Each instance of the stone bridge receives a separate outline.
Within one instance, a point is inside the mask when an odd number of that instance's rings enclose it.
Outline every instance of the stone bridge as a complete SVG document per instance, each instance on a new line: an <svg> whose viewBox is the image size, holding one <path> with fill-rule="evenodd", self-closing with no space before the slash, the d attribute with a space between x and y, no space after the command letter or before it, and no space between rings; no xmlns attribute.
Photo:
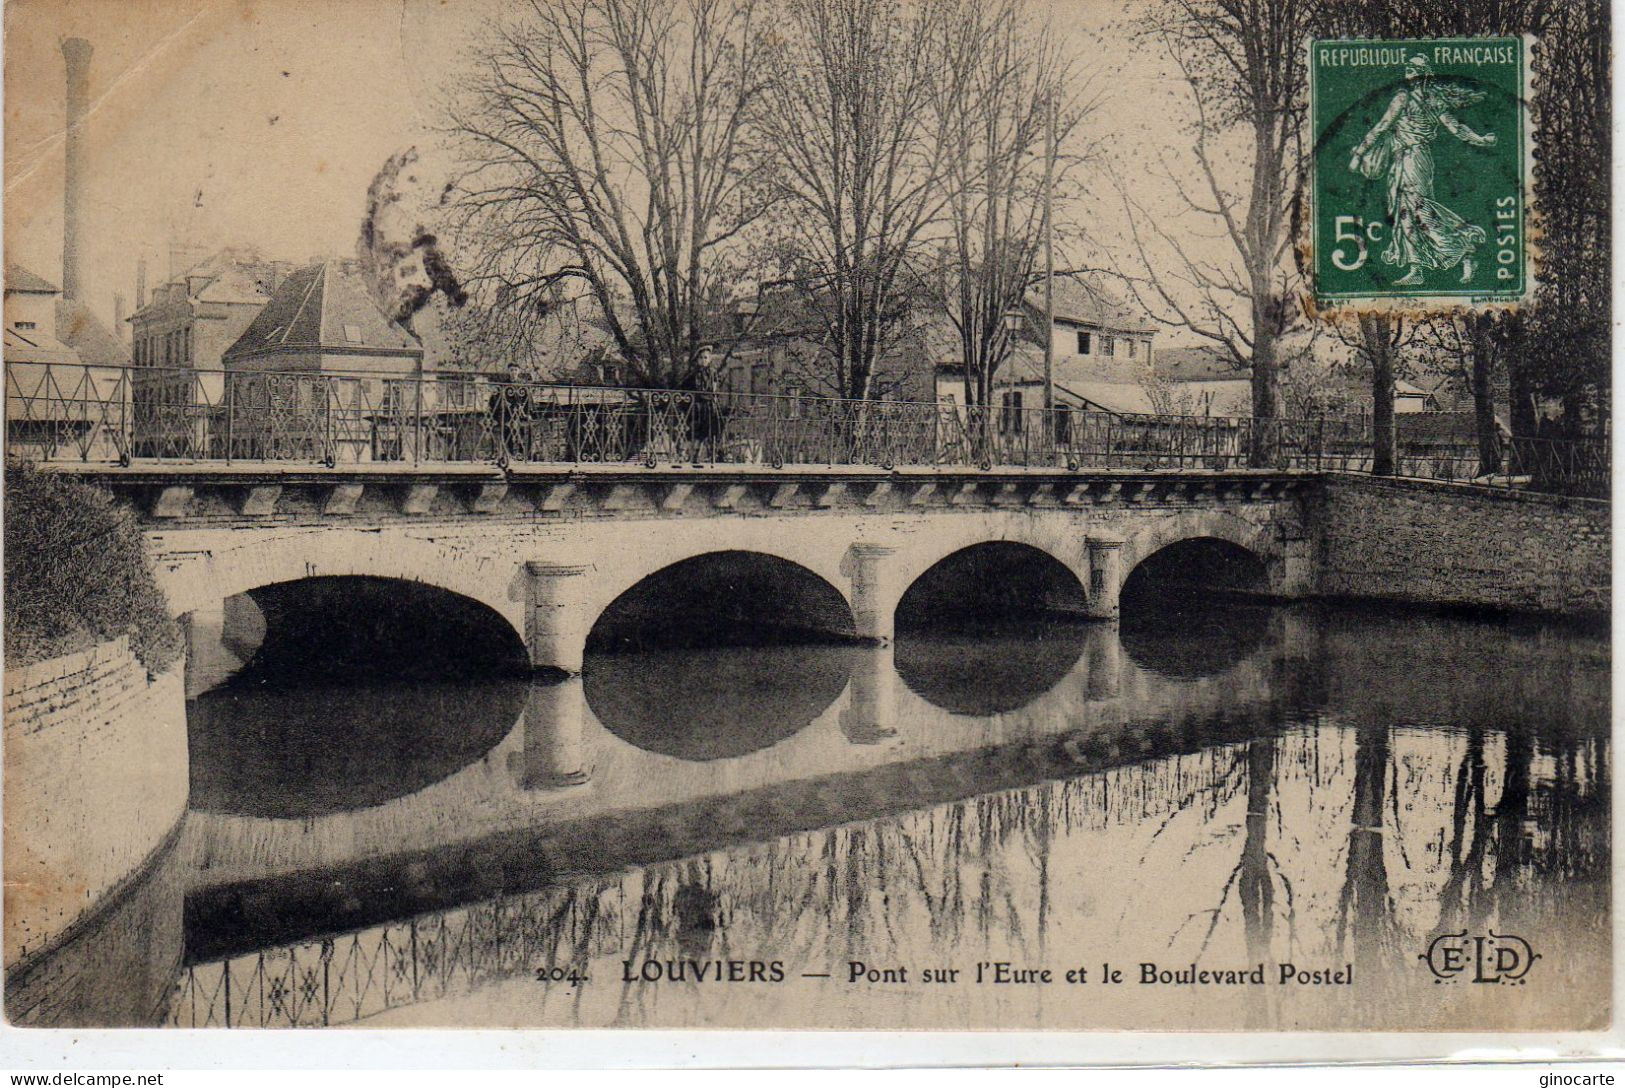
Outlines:
<svg viewBox="0 0 1625 1088"><path fill-rule="evenodd" d="M142 517L157 578L177 618L208 615L230 597L266 586L328 576L364 576L421 582L479 602L511 624L536 668L578 673L588 633L607 607L639 582L685 560L718 552L753 553L791 564L837 591L851 613L845 633L873 643L890 641L898 602L923 574L951 555L985 544L1022 545L1052 559L1075 578L1088 616L1115 619L1123 581L1145 557L1180 541L1209 540L1244 549L1261 565L1265 592L1282 597L1304 596L1315 584L1306 505L1316 481L1307 473L1239 471L1225 473L887 470L859 468L574 469L567 471L469 465L436 469L253 469L240 466L171 466L83 471L131 500Z"/></svg>

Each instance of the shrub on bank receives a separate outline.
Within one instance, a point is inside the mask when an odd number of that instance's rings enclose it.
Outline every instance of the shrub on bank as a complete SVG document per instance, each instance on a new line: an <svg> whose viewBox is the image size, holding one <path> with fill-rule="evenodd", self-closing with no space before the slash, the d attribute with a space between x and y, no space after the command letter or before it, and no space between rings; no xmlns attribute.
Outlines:
<svg viewBox="0 0 1625 1088"><path fill-rule="evenodd" d="M4 517L4 586L5 664L14 668L127 635L135 655L150 669L159 669L173 662L184 649L180 633L146 564L139 530L132 510L115 502L110 492L63 475L40 472L29 466L8 465L5 472Z"/></svg>

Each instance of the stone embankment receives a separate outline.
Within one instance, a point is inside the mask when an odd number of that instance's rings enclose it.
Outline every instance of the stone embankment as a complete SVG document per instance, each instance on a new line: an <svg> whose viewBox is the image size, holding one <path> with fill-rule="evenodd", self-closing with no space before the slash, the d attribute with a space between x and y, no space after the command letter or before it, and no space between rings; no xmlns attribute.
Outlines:
<svg viewBox="0 0 1625 1088"><path fill-rule="evenodd" d="M1336 476L1326 478L1321 506L1309 520L1319 529L1318 590L1323 595L1590 617L1607 616L1611 598L1611 504L1606 501L1435 482Z"/></svg>
<svg viewBox="0 0 1625 1088"><path fill-rule="evenodd" d="M4 964L8 972L68 938L78 922L92 915L125 887L168 840L186 810L189 783L182 662L154 675L134 656L125 637L78 652L6 671L4 698Z"/></svg>

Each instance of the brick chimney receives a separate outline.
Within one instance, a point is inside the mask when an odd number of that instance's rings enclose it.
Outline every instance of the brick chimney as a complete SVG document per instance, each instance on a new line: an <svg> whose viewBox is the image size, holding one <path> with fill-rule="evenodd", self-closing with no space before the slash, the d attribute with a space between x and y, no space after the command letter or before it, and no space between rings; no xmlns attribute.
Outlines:
<svg viewBox="0 0 1625 1088"><path fill-rule="evenodd" d="M93 49L89 42L79 37L63 40L61 47L66 63L66 113L64 191L64 240L62 270L62 292L65 300L78 300L81 293L80 260L81 256L80 228L84 162L84 124L89 102L89 67Z"/></svg>

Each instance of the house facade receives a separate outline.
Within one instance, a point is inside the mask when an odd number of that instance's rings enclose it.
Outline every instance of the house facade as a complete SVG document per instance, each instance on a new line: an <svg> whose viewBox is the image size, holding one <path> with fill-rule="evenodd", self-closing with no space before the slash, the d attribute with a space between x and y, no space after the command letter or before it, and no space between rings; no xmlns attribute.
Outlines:
<svg viewBox="0 0 1625 1088"><path fill-rule="evenodd" d="M156 288L149 299L138 298L138 308L128 319L133 364L132 395L137 418L138 455L146 456L178 456L201 440L209 408L221 405L224 393L223 354L245 331L292 269L291 264L266 261L248 247L227 247L190 265L184 272Z"/></svg>
<svg viewBox="0 0 1625 1088"><path fill-rule="evenodd" d="M1042 408L1045 400L1045 340L1051 345L1055 408L1068 411L1137 414L1156 411L1147 384L1155 356L1155 329L1149 320L1104 284L1098 276L1057 275L1053 284L1053 322L1045 322L1046 306L1041 286L1025 295L1022 308L1022 329L994 379L993 404L1003 430L1026 426L1025 409ZM945 403L961 403L965 394L964 377L957 337L947 339L939 350L936 362L936 398Z"/></svg>
<svg viewBox="0 0 1625 1088"><path fill-rule="evenodd" d="M422 440L421 421L438 409L440 398L433 370L425 367L423 345L414 333L382 312L367 289L356 261L328 260L296 269L285 278L235 342L221 354L233 457L309 457L351 461L394 460L405 456L408 442Z"/></svg>
<svg viewBox="0 0 1625 1088"><path fill-rule="evenodd" d="M3 332L8 450L25 458L49 459L68 453L92 459L116 459L128 451L119 448L118 435L130 407L124 348L82 304L61 298L61 288L19 265L5 265Z"/></svg>

